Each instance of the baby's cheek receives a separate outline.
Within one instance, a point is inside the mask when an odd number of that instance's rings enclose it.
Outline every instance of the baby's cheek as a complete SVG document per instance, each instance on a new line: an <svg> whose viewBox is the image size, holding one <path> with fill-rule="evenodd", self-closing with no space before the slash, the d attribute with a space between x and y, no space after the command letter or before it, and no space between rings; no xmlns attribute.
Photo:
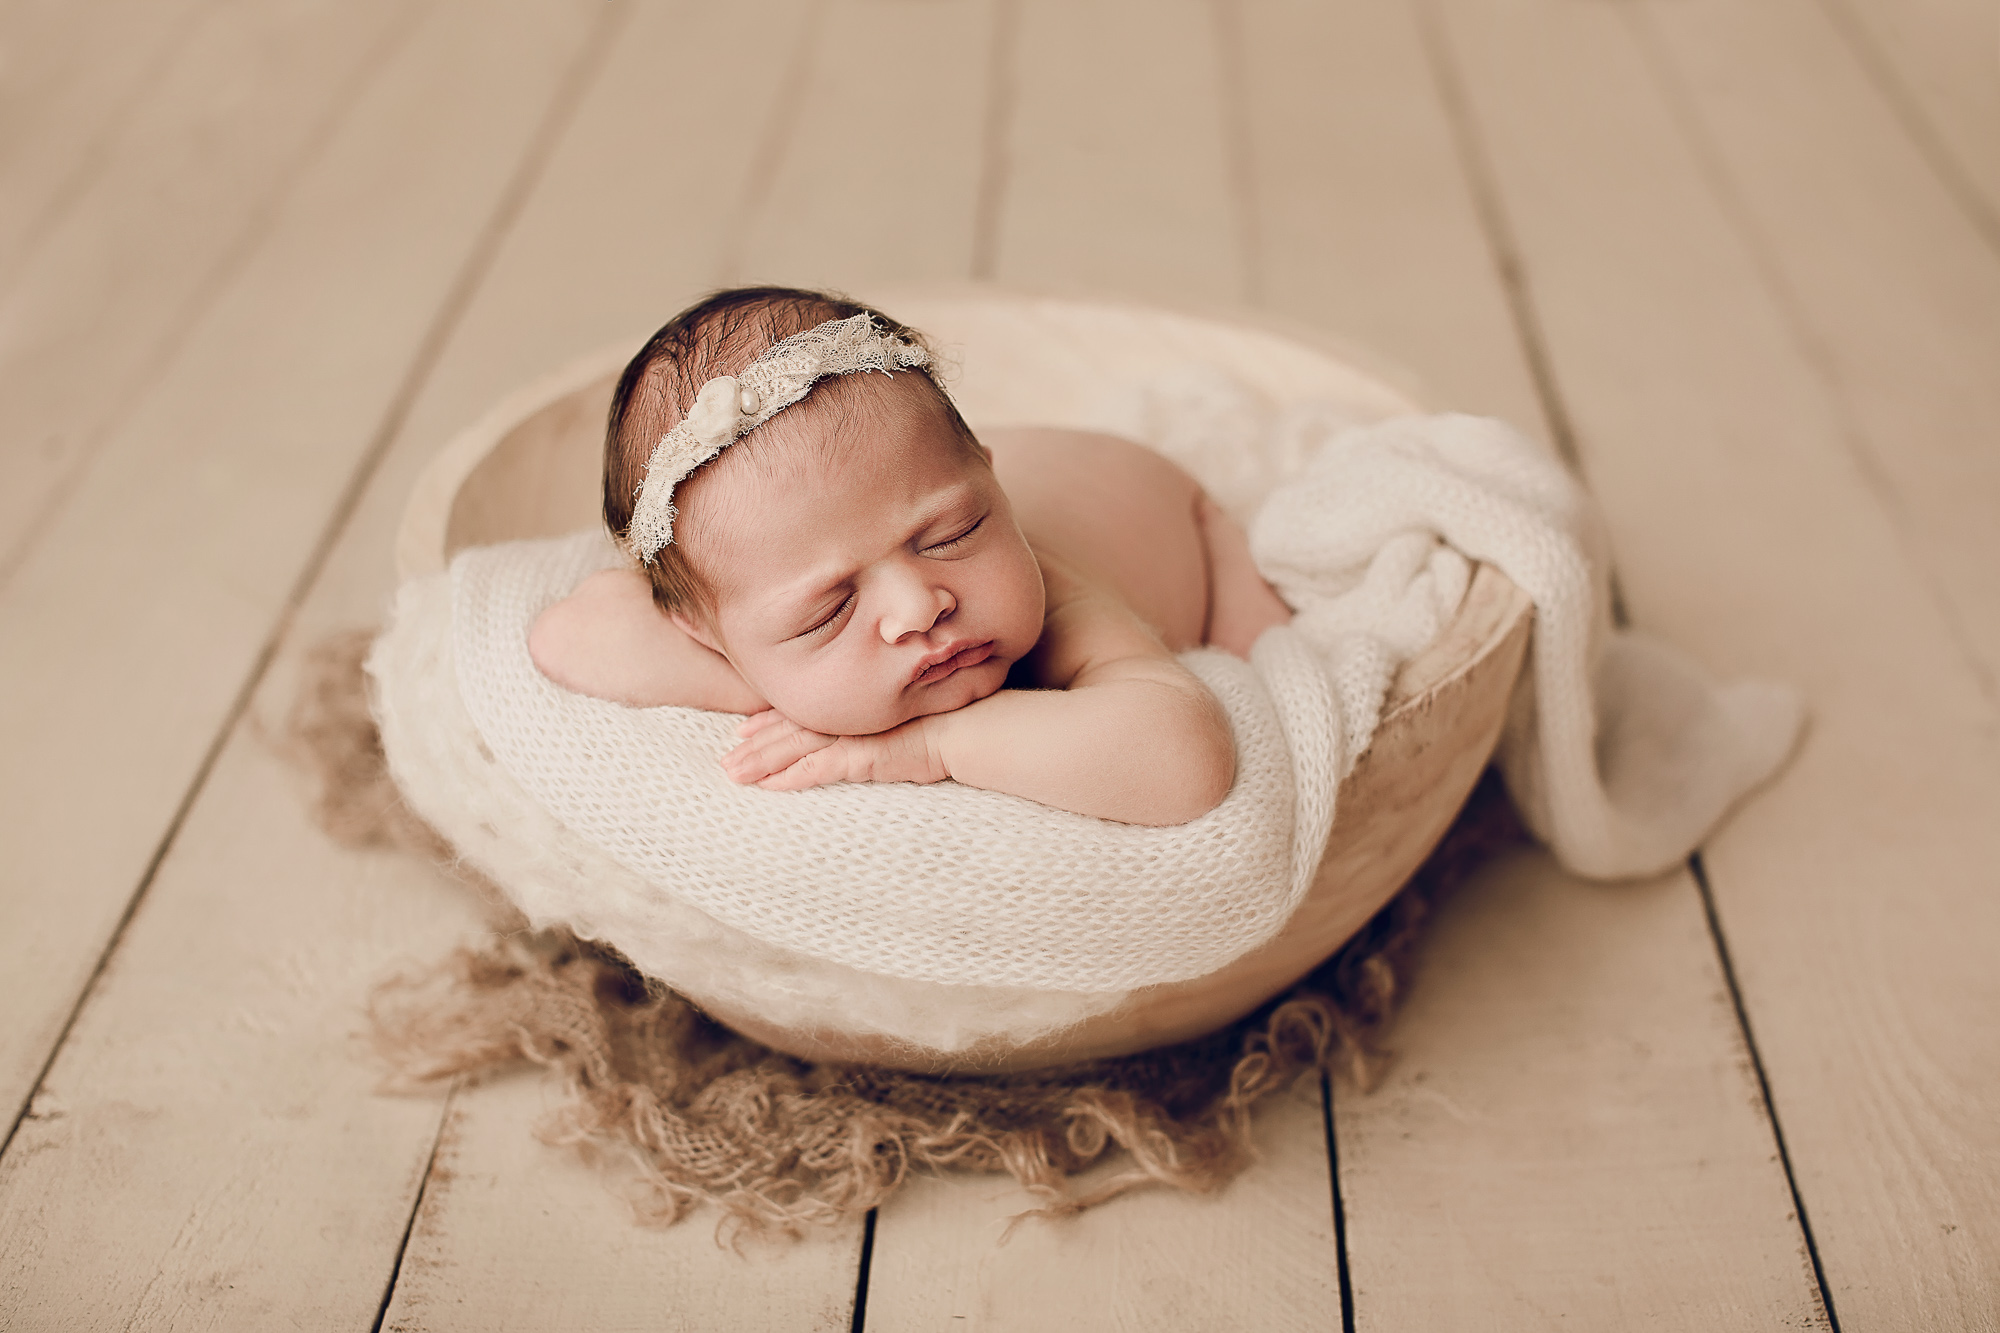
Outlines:
<svg viewBox="0 0 2000 1333"><path fill-rule="evenodd" d="M879 682L856 678L853 673L822 669L794 674L779 687L765 693L783 715L811 730L833 735L864 735L886 730L908 719L897 711L901 702L895 691L883 691Z"/></svg>
<svg viewBox="0 0 2000 1333"><path fill-rule="evenodd" d="M1011 657L1025 656L1041 638L1046 607L1045 592L1039 569L1032 557L1024 552L1023 567L1015 572L1006 597L1007 623L1004 638Z"/></svg>

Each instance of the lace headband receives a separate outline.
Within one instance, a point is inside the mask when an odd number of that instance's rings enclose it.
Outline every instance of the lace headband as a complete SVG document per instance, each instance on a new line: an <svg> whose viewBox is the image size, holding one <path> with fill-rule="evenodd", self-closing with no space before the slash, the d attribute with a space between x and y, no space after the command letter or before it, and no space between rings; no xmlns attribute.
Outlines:
<svg viewBox="0 0 2000 1333"><path fill-rule="evenodd" d="M924 348L897 335L878 331L873 316L863 313L844 319L831 320L772 345L738 376L720 376L705 382L684 418L661 439L649 458L628 533L627 549L647 565L673 540L674 488L692 472L781 410L801 400L820 378L869 370L931 369L931 357Z"/></svg>

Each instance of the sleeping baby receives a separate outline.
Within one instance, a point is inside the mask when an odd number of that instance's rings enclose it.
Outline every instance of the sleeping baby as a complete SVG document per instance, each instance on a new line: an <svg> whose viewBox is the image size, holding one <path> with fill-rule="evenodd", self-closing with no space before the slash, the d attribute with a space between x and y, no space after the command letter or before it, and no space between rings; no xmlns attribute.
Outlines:
<svg viewBox="0 0 2000 1333"><path fill-rule="evenodd" d="M719 292L676 317L628 365L615 390L606 438L603 506L608 527L638 565L596 573L534 621L528 647L540 672L571 691L635 706L675 705L748 715L722 765L732 780L782 791L835 782L961 782L1092 816L1148 826L1185 823L1219 804L1235 775L1232 741L1222 708L1174 654L1207 643L1245 657L1259 634L1291 613L1253 567L1244 534L1184 471L1139 444L1070 430L1013 429L975 438L935 379L935 360L918 335L875 311L821 294L775 287Z"/></svg>

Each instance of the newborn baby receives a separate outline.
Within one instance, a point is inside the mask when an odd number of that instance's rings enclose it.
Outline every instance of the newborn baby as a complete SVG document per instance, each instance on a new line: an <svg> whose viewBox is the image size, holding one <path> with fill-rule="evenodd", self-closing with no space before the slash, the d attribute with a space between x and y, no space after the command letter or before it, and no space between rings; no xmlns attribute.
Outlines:
<svg viewBox="0 0 2000 1333"><path fill-rule="evenodd" d="M613 400L605 448L605 521L639 565L595 574L536 619L528 640L536 667L560 686L632 706L676 705L749 715L722 766L733 780L785 791L836 781L957 781L1097 817L1147 825L1183 824L1216 806L1234 779L1234 749L1220 706L1173 654L1209 643L1246 657L1258 634L1291 614L1253 567L1244 535L1178 467L1131 441L1075 431L1019 428L975 438L935 380L928 350L913 332L864 307L811 292L760 287L720 292L674 318L625 369Z"/></svg>

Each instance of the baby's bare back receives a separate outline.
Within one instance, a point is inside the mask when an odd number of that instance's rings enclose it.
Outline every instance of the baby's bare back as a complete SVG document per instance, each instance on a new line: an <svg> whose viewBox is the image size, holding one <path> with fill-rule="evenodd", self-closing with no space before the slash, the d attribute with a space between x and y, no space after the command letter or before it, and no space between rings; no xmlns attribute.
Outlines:
<svg viewBox="0 0 2000 1333"><path fill-rule="evenodd" d="M1204 538L1204 495L1198 483L1178 466L1139 444L1107 435L1048 428L1014 428L982 432L981 439L992 450L995 471L1012 504L1014 516L1030 545L1063 559L1118 591L1174 652L1203 644L1209 620L1212 572Z"/></svg>

